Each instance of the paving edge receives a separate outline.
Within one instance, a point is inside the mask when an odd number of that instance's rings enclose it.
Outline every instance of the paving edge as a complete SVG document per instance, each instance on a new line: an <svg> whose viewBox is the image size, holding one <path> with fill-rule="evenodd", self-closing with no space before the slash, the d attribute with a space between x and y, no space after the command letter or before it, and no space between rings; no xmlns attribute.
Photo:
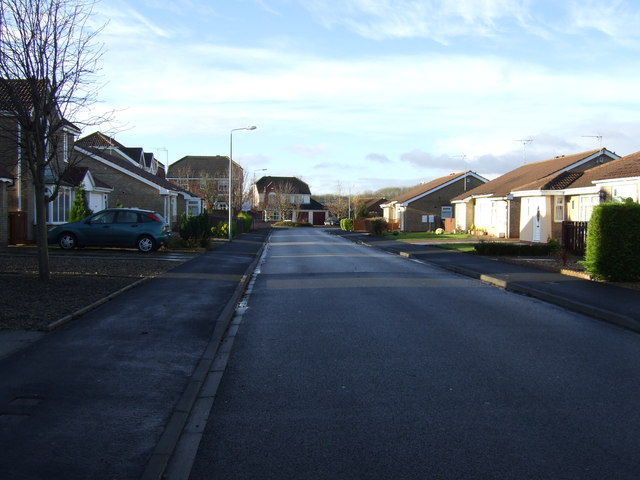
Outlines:
<svg viewBox="0 0 640 480"><path fill-rule="evenodd" d="M435 263L421 257L420 260L431 265L470 277L478 279L482 281L515 293L523 294L589 317L640 333L640 322L628 316L615 313L576 301L536 289L530 286L523 285L517 282L510 282L503 279L480 273L474 270L454 265L444 265ZM418 258L410 252L400 251L385 248L384 250L391 253L395 253L400 256L406 258L413 259ZM368 246L375 246L364 242L361 243ZM591 279L579 276L585 280Z"/></svg>
<svg viewBox="0 0 640 480"><path fill-rule="evenodd" d="M179 441L184 431L191 413L196 405L200 392L205 384L209 372L223 344L222 341L226 332L234 317L237 306L244 293L266 245L270 234L268 234L252 262L247 268L234 292L221 313L217 318L213 334L189 382L171 415L165 429L155 447L142 475L140 480L161 480L164 476L172 456L176 450Z"/></svg>
<svg viewBox="0 0 640 480"><path fill-rule="evenodd" d="M83 315L129 290L154 277L145 277L134 282L102 298L95 302L76 311L53 322L49 323L46 327L46 331L49 332Z"/></svg>

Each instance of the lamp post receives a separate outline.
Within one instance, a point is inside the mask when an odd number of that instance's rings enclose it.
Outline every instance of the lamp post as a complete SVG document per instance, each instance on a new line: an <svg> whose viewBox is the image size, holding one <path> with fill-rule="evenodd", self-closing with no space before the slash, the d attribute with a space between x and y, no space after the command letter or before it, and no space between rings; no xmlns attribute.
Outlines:
<svg viewBox="0 0 640 480"><path fill-rule="evenodd" d="M254 126L249 126L247 127L238 128L230 130L230 149L228 173L228 240L232 242L232 176L232 165L233 143L233 132L241 130L254 130L258 127Z"/></svg>

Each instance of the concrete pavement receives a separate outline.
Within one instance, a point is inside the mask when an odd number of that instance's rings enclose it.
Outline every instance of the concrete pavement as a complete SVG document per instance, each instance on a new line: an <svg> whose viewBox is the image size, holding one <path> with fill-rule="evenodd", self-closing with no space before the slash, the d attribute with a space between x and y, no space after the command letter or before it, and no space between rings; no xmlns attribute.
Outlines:
<svg viewBox="0 0 640 480"><path fill-rule="evenodd" d="M346 232L333 228L332 233L357 242L410 258L430 263L449 270L487 282L507 290L531 296L567 309L635 331L640 333L640 291L622 287L604 282L598 282L553 272L544 271L531 266L509 263L478 255L472 255L428 245L412 244L374 236L361 232Z"/></svg>
<svg viewBox="0 0 640 480"><path fill-rule="evenodd" d="M269 231L258 229L180 266L161 277L145 282L74 321L0 360L0 470L14 478L130 478L161 479L167 472L167 466L191 420L200 413L199 395L202 391L215 390L210 380L222 376L215 368L216 357L222 350L220 343L267 239ZM604 283L595 282L426 245L413 245L368 235L331 229L334 234L399 255L426 262L634 330L640 331L640 297L639 292ZM207 421L203 414L192 428L203 429ZM33 340L20 338L20 343Z"/></svg>
<svg viewBox="0 0 640 480"><path fill-rule="evenodd" d="M161 478L214 357L270 231L263 229L245 234L172 269L163 275L140 284L37 340L16 338L27 345L0 359L0 467L3 478L30 478L64 479Z"/></svg>

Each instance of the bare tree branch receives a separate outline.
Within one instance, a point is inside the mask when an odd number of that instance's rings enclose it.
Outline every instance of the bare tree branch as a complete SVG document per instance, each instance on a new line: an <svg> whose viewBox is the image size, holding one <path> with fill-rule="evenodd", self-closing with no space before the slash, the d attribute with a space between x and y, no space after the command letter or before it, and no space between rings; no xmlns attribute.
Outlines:
<svg viewBox="0 0 640 480"><path fill-rule="evenodd" d="M20 169L19 177L29 182L28 186L33 189L36 214L36 237L38 245L40 278L45 280L50 278L47 247L46 202L55 199L64 175L78 160L71 157L72 146L68 142L81 132L79 127L105 122L105 118L91 113L92 106L96 103L99 87L96 80L103 49L96 41L96 36L103 27L90 28L95 0L0 0L0 112L5 121L0 122L0 134L6 146L12 144L16 147L16 155L12 156L14 167Z"/></svg>

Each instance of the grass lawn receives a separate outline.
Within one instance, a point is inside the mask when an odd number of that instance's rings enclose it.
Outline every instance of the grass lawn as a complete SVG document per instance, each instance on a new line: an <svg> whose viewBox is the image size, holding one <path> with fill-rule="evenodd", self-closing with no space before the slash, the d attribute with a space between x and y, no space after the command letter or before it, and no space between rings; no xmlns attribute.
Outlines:
<svg viewBox="0 0 640 480"><path fill-rule="evenodd" d="M441 244L433 245L440 248L452 250L456 250L461 252L470 253L476 254L477 253L475 249L475 244L463 243L451 243L447 244Z"/></svg>

